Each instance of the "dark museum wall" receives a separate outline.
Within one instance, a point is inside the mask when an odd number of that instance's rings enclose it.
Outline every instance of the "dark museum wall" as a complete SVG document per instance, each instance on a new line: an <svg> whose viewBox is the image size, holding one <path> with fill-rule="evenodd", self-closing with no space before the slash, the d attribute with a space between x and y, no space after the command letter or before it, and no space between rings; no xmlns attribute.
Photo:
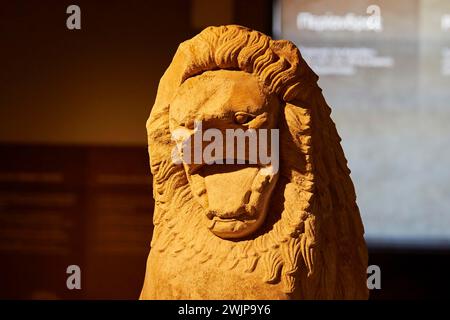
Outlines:
<svg viewBox="0 0 450 320"><path fill-rule="evenodd" d="M177 1L76 1L82 9L82 30L72 32L66 28L66 9L73 1L45 1L14 1L2 3L0 11L1 63L0 88L0 299L137 299L141 290L152 231L153 200L147 153L145 123L155 98L159 80L170 61L179 43L191 37L209 24L241 24L268 34L272 34L272 1L265 0ZM370 264L378 264L383 272L382 289L371 291L371 299L450 297L444 284L449 284L450 250L439 250L370 246ZM68 290L66 286L66 267L73 264L81 266L83 290Z"/></svg>
<svg viewBox="0 0 450 320"><path fill-rule="evenodd" d="M213 21L224 24L235 23L245 25L270 34L271 27L271 1L217 1L111 1L105 2L77 1L82 10L82 28L76 32L66 29L66 9L71 1L20 1L2 4L0 20L3 49L0 53L3 63L1 77L0 142L34 143L146 145L145 122L155 97L159 79L169 64L179 43L191 37ZM213 14L203 15L205 11Z"/></svg>

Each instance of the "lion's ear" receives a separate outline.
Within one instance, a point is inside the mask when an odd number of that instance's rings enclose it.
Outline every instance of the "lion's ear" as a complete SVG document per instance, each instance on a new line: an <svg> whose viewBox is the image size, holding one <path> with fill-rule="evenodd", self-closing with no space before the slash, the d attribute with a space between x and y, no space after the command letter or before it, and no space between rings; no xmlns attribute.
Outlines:
<svg viewBox="0 0 450 320"><path fill-rule="evenodd" d="M302 101L297 100L290 102L286 103L284 109L284 114L286 121L287 126L291 134L292 135L297 138L295 142L298 147L302 149L302 152L307 152L310 141L310 137L311 131L310 124L311 120L310 115L310 108L308 107Z"/></svg>
<svg viewBox="0 0 450 320"><path fill-rule="evenodd" d="M299 174L308 175L308 155L310 152L311 134L310 120L310 110L302 103L296 100L291 102L285 103L279 122L280 128L280 153L283 172L292 179Z"/></svg>

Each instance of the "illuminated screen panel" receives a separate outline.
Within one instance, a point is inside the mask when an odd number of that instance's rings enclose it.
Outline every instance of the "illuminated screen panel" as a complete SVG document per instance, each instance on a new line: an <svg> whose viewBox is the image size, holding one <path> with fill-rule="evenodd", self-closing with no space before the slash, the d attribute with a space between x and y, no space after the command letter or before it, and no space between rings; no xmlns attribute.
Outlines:
<svg viewBox="0 0 450 320"><path fill-rule="evenodd" d="M274 18L274 37L293 41L299 47L304 58L320 77L319 83L329 104L333 110L332 117L338 128L357 192L358 203L365 225L367 241L396 244L405 243L420 245L450 245L450 1L444 0L353 1L309 0L281 0L275 3Z"/></svg>

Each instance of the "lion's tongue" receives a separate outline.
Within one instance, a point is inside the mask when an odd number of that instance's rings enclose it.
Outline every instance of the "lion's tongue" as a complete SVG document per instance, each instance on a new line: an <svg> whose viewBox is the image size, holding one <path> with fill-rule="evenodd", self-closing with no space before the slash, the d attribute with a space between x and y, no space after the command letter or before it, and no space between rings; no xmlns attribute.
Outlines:
<svg viewBox="0 0 450 320"><path fill-rule="evenodd" d="M205 180L205 185L207 192L209 206L209 210L215 211L217 216L224 218L232 218L242 213L239 209L245 204L250 194L253 181L258 172L258 168L249 166L245 167L237 165L222 165L221 171L217 170L217 166L207 166L204 168Z"/></svg>

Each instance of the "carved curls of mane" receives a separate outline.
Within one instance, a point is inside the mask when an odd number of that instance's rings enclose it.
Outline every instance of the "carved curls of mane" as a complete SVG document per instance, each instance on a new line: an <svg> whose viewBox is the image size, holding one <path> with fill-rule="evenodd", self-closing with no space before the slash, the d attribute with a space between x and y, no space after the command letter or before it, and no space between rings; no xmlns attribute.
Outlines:
<svg viewBox="0 0 450 320"><path fill-rule="evenodd" d="M264 280L268 283L282 282L284 290L288 295L299 291L299 297L304 299L367 298L368 294L366 283L367 253L363 235L364 231L350 174L335 126L330 116L331 112L317 84L318 78L304 61L295 45L288 41L276 41L258 32L239 26L208 27L193 38L180 44L171 64L160 81L157 97L147 124L149 150L155 202L154 223L155 227L152 242L152 250L198 260L198 264L217 263L218 267L227 269L242 268L242 272L253 272L259 265L264 271ZM177 89L185 80L205 72L218 69L240 70L256 76L269 92L277 95L284 106L279 122L280 134L280 184L284 190L281 194L273 195L265 227L251 238L240 241L229 241L216 237L202 224L203 210L193 198L184 168L171 163L172 142L168 119L170 104Z"/></svg>

